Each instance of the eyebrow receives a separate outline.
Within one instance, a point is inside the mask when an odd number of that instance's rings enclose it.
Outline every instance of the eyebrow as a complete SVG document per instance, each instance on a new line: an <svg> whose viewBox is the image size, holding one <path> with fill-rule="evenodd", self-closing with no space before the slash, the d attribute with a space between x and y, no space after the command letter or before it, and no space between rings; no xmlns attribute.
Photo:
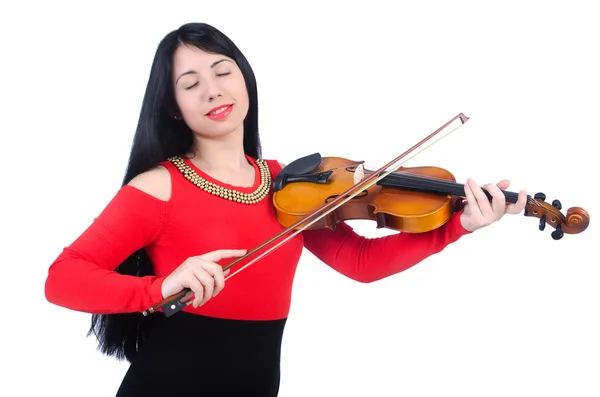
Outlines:
<svg viewBox="0 0 600 397"><path fill-rule="evenodd" d="M186 75L198 73L197 72L193 70L189 70L178 76L178 77L176 80L175 85L177 84L178 80L182 77ZM230 60L223 58L212 63L210 67L213 68L219 64L225 61L231 62L230 61Z"/></svg>

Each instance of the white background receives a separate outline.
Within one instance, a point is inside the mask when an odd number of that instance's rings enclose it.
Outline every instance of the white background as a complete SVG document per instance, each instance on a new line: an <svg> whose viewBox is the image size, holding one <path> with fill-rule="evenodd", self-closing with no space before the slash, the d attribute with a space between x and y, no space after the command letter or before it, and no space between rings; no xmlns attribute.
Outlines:
<svg viewBox="0 0 600 397"><path fill-rule="evenodd" d="M189 21L206 21L228 34L247 56L257 75L264 156L286 163L312 152L366 161L370 168L382 166L462 111L472 120L409 163L447 168L462 182L471 176L480 184L510 178L512 191L545 192L549 203L557 197L565 209L578 205L591 212L592 224L584 233L553 241L549 229L537 231L537 219L514 215L463 239L408 271L368 286L345 279L306 253L297 273L292 310L284 338L281 396L596 396L600 395L599 289L597 174L591 170L598 167L599 97L598 18L591 1L407 2L320 2L73 2L69 4L54 1L2 6L1 20L2 226L2 377L0 395L109 396L115 393L128 365L99 355L94 339L85 337L91 316L52 306L42 292L48 267L63 248L79 235L113 196L121 183L155 47L166 33ZM353 223L357 231L369 237L387 234L370 223Z"/></svg>

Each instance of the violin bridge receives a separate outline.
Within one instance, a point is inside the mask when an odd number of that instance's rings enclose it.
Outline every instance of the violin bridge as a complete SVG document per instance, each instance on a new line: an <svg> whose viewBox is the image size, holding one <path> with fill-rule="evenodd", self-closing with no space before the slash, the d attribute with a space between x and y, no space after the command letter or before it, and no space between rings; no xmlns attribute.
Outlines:
<svg viewBox="0 0 600 397"><path fill-rule="evenodd" d="M363 164L359 164L356 168L354 173L353 180L355 185L362 181L364 178L364 168Z"/></svg>

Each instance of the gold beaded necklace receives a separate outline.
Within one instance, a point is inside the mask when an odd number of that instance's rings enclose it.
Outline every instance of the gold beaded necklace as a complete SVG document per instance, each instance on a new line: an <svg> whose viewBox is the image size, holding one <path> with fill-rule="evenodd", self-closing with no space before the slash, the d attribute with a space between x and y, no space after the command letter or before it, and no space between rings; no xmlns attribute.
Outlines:
<svg viewBox="0 0 600 397"><path fill-rule="evenodd" d="M254 192L250 193L245 193L225 188L207 180L201 177L198 173L185 163L181 156L175 156L168 159L183 175L187 179L202 190L225 199L245 204L254 204L260 201L266 197L270 190L271 182L271 177L268 166L264 160L260 159L255 160L260 171L261 182Z"/></svg>

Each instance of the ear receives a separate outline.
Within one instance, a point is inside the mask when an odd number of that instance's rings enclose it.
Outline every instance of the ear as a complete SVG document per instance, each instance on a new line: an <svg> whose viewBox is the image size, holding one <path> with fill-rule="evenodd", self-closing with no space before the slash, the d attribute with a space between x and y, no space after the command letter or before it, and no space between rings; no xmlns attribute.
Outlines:
<svg viewBox="0 0 600 397"><path fill-rule="evenodd" d="M180 110L177 105L177 104L172 101L168 101L165 105L165 107L169 116L176 120L182 120L182 118Z"/></svg>

